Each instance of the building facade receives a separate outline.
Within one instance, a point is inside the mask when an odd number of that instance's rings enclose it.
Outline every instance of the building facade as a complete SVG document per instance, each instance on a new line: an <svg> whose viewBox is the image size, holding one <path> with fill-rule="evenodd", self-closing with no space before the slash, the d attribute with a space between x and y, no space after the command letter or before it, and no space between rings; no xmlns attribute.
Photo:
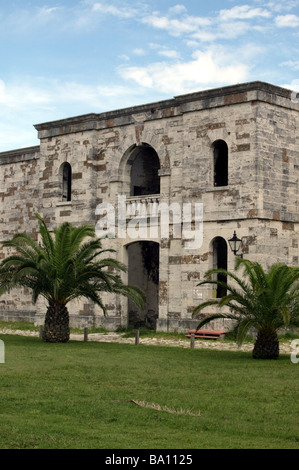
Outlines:
<svg viewBox="0 0 299 470"><path fill-rule="evenodd" d="M2 241L12 237L15 232L25 231L38 239L38 225L34 213L39 213L52 229L66 220L74 224L89 223L96 225L98 235L110 232L112 238L103 239L103 246L114 248L118 259L128 266L128 272L123 275L126 282L140 286L148 296L145 311L140 311L126 299L108 295L104 298L109 314L105 318L98 307L85 302L70 305L71 324L104 326L109 329L145 324L161 331L183 331L196 325L196 320L192 319L192 310L199 302L222 295L220 291L197 286L208 269L215 267L234 268L235 258L227 243L235 231L242 242L241 250L244 257L261 262L265 267L277 261L298 266L299 197L299 105L288 90L262 82L253 82L179 96L169 100L98 114L90 114L36 125L40 146L0 153L1 201L0 233ZM42 301L33 307L30 293L23 290L4 295L0 298L0 318L29 318L41 324L46 310ZM224 327L215 323L212 327Z"/></svg>

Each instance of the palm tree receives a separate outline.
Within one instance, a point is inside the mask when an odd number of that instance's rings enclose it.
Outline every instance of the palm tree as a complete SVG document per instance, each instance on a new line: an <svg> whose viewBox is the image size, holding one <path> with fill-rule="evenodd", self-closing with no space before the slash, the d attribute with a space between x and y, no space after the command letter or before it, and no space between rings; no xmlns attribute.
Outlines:
<svg viewBox="0 0 299 470"><path fill-rule="evenodd" d="M278 359L279 352L278 330L284 327L299 326L299 268L290 267L280 263L274 263L266 273L259 263L240 258L236 258L235 272L243 266L243 274L242 278L231 272L221 269L215 269L208 271L205 275L206 279L198 285L211 284L219 285L227 289L227 294L220 299L207 301L196 307L193 312L193 316L198 316L203 309L211 305L217 305L220 309L227 306L231 310L208 315L199 322L198 329L210 321L221 318L233 320L237 331L237 343L241 345L249 329L253 328L258 332L253 350L253 358L270 359ZM223 273L234 282L207 279L214 273Z"/></svg>
<svg viewBox="0 0 299 470"><path fill-rule="evenodd" d="M74 299L85 298L100 306L106 315L106 308L100 297L101 292L117 293L126 296L135 302L142 309L145 299L143 292L135 286L128 286L123 283L116 271L126 271L125 267L112 257L102 258L103 253L115 251L113 250L103 250L101 240L95 237L95 230L93 226L87 224L76 227L67 222L54 229L54 238L50 233L44 220L36 213L39 224L41 243L36 242L33 238L25 233L16 234L12 239L3 243L5 247L13 248L17 253L4 259L0 264L0 294L16 287L31 288L33 304L40 296L47 300L48 306L45 318L43 333L43 340L50 342L65 342L69 340L69 316L67 304Z"/></svg>

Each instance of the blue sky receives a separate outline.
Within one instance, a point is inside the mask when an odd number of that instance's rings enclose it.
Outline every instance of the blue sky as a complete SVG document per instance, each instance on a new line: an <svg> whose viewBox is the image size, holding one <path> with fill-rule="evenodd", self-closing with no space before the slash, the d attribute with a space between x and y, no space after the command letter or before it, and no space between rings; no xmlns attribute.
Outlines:
<svg viewBox="0 0 299 470"><path fill-rule="evenodd" d="M238 0L215 1L181 0L176 1L164 0L111 0L107 1L87 0L0 0L0 152L39 144L34 124L95 112L102 112L167 99L185 93L250 81L260 80L299 91L299 0L256 0L249 2Z"/></svg>

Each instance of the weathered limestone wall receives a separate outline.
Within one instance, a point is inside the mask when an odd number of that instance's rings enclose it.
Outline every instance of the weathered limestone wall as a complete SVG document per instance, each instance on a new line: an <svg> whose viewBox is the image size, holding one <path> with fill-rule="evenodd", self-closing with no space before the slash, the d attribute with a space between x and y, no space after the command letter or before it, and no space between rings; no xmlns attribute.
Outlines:
<svg viewBox="0 0 299 470"><path fill-rule="evenodd" d="M31 148L21 149L0 154L0 178L1 184L0 225L0 243L8 239L12 238L14 233L25 231L37 239L37 227L35 215L39 208L39 200L40 196L39 189L39 147L33 147ZM0 318L9 319L34 319L35 309L31 301L31 296L29 292L25 290L14 290L14 291L0 298ZM6 249L5 251L1 248L0 255L0 260L10 254L12 250Z"/></svg>
<svg viewBox="0 0 299 470"><path fill-rule="evenodd" d="M299 144L298 128L299 122L298 111L277 106L272 106L268 103L264 103L258 107L257 117L258 121L257 131L257 168L259 183L262 190L263 204L263 216L275 220L280 220L286 222L298 222L298 178Z"/></svg>

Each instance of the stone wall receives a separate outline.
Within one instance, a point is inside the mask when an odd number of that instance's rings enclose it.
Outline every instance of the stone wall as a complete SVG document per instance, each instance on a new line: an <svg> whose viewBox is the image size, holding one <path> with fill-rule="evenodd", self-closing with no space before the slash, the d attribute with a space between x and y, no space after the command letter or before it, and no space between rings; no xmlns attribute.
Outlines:
<svg viewBox="0 0 299 470"><path fill-rule="evenodd" d="M14 233L25 231L36 239L38 235L35 214L39 208L39 200L40 196L39 187L39 164L40 158L39 147L25 148L0 154L1 203L0 208L0 239L1 243L6 240L12 238ZM0 298L0 318L8 319L21 320L28 318L33 319L35 314L35 309L31 301L31 295L26 289L16 290ZM6 249L5 251L1 248L0 259L10 254L12 250Z"/></svg>

